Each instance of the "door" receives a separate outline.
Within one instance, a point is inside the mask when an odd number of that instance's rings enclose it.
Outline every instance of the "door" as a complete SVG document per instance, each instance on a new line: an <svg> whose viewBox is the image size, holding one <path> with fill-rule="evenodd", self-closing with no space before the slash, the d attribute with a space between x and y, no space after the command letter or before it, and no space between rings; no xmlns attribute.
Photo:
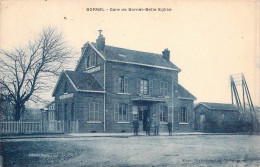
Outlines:
<svg viewBox="0 0 260 167"><path fill-rule="evenodd" d="M147 120L150 119L150 111L148 106L140 106L138 111L139 123L139 129L143 129L144 132L146 130Z"/></svg>
<svg viewBox="0 0 260 167"><path fill-rule="evenodd" d="M139 108L138 113L139 127L140 130L143 129L143 115L144 117L143 113L143 109L141 108Z"/></svg>
<svg viewBox="0 0 260 167"><path fill-rule="evenodd" d="M200 115L200 122L199 126L200 124L200 129L198 130L203 131L204 131L205 115Z"/></svg>
<svg viewBox="0 0 260 167"><path fill-rule="evenodd" d="M146 131L146 128L148 119L150 119L150 113L148 107L146 108L148 109L143 110L143 130Z"/></svg>
<svg viewBox="0 0 260 167"><path fill-rule="evenodd" d="M70 133L70 122L68 116L68 111L67 104L65 104L64 111L64 132L66 133Z"/></svg>

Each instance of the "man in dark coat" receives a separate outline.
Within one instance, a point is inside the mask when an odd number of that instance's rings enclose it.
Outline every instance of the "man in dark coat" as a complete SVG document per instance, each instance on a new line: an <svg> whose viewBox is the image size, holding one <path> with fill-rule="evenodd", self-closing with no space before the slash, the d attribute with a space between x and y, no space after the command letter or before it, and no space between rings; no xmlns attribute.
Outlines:
<svg viewBox="0 0 260 167"><path fill-rule="evenodd" d="M172 135L172 122L168 122L167 126L168 126L169 135Z"/></svg>
<svg viewBox="0 0 260 167"><path fill-rule="evenodd" d="M149 135L150 137L150 130L151 124L149 119L147 119L146 124L146 135Z"/></svg>
<svg viewBox="0 0 260 167"><path fill-rule="evenodd" d="M134 131L134 135L138 135L139 123L139 122L136 118L133 122Z"/></svg>
<svg viewBox="0 0 260 167"><path fill-rule="evenodd" d="M160 124L158 120L156 119L154 119L154 129L155 127L154 134L155 136L159 135L159 126Z"/></svg>

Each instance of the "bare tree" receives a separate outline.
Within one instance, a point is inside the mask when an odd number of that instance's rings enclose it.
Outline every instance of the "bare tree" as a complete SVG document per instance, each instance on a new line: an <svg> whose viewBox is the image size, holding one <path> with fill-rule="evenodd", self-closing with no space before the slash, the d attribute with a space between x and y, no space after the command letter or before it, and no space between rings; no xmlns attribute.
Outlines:
<svg viewBox="0 0 260 167"><path fill-rule="evenodd" d="M0 50L0 84L3 88L0 94L10 101L14 108L14 112L13 115L15 120L18 121L21 115L24 110L24 106L26 102L30 100L37 101L41 98L37 94L37 93L50 87L50 78L60 73L66 63L66 60L71 56L72 50L64 40L62 33L58 32L57 29L50 27L44 28L37 38L32 41L29 41L25 47L14 48L12 51Z"/></svg>

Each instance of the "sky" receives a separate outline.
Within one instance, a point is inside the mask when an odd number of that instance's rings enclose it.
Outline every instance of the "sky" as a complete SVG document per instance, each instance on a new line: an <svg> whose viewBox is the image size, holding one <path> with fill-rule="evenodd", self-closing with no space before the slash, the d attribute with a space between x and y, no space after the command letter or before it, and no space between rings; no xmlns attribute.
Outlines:
<svg viewBox="0 0 260 167"><path fill-rule="evenodd" d="M143 0L115 1L95 0L97 1L84 0L63 1L53 0L18 1L12 0L0 1L0 49L11 49L16 46L22 46L32 39L41 31L43 27L50 26L56 27L60 31L64 33L65 39L77 52L70 61L71 66L70 70L74 70L76 63L80 56L80 48L88 41L95 42L99 29L103 29L103 34L106 39L106 44L124 48L155 53L161 54L166 47L171 51L170 60L182 70L179 74L179 82L198 99L194 103L203 102L208 102L231 103L231 96L229 84L229 78L230 74L244 73L253 101L255 105L260 105L260 68L257 68L257 64L260 64L259 45L259 0L212 0L208 1L204 0L168 0L149 1ZM130 8L155 8L157 11L128 11ZM43 93L43 98L51 100L51 91ZM105 11L87 11L87 8L103 8ZM126 8L127 11L110 11L110 8L117 9ZM158 11L159 8L167 8L171 11ZM241 86L237 88L241 92Z"/></svg>

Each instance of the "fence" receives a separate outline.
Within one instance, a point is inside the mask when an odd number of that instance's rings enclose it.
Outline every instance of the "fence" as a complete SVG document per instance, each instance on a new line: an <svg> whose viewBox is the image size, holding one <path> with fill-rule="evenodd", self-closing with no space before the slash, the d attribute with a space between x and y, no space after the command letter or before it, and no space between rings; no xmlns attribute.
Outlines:
<svg viewBox="0 0 260 167"><path fill-rule="evenodd" d="M40 122L30 122L16 121L18 122L12 121L14 122L9 121L7 122L0 122L0 134L24 134L43 133L63 133L64 131L64 122L62 121L58 121Z"/></svg>
<svg viewBox="0 0 260 167"><path fill-rule="evenodd" d="M17 121L12 121L0 122L0 134L22 134L45 133L65 133L63 132L70 133L77 133L78 131L78 121L73 121L69 122L70 125L68 130L65 130L65 126L64 121L51 120L53 121L45 122L35 122Z"/></svg>

